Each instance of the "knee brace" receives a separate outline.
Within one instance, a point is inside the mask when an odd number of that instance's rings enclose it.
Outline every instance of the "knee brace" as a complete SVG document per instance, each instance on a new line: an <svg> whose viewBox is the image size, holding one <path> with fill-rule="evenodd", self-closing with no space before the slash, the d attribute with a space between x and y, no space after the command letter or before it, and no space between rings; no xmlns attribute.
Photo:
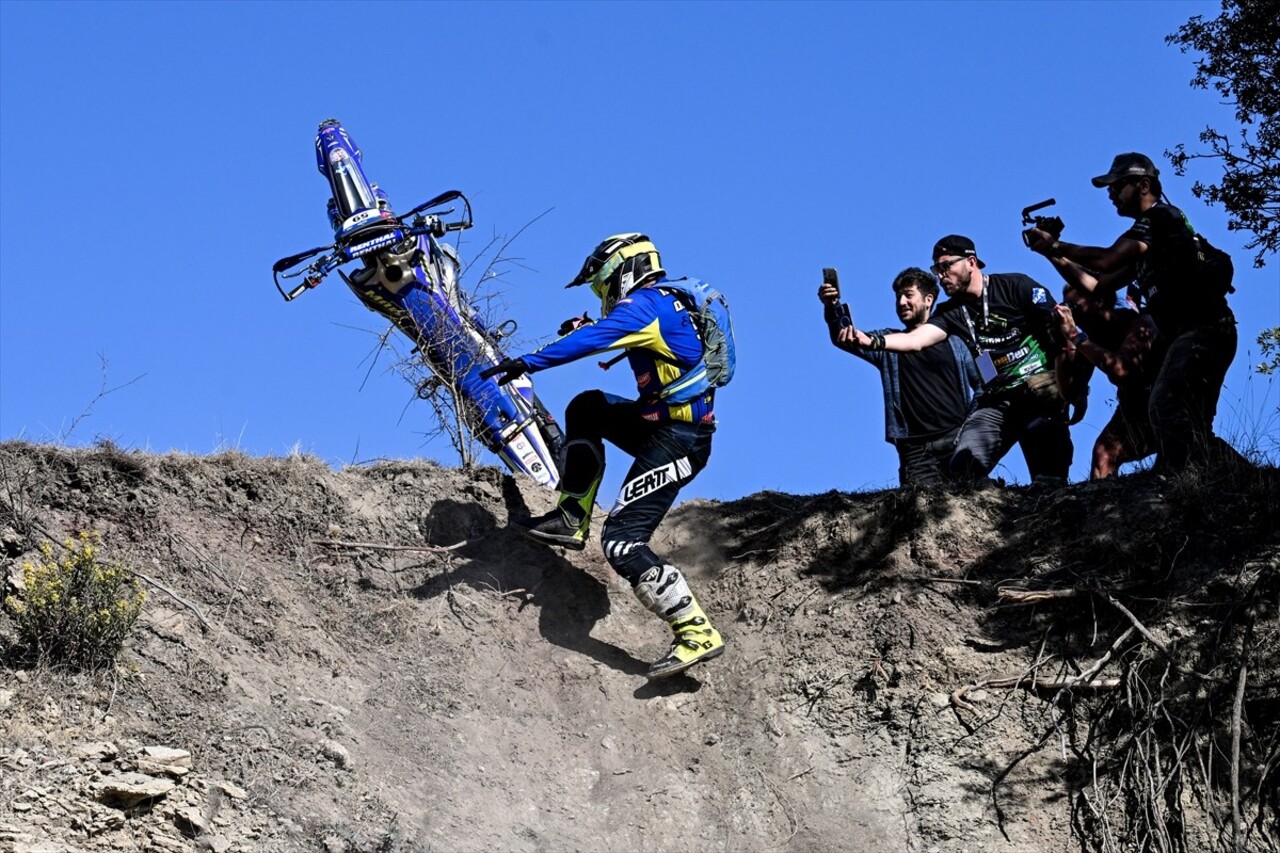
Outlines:
<svg viewBox="0 0 1280 853"><path fill-rule="evenodd" d="M662 562L645 542L625 540L611 537L607 522L602 534L602 550L607 561L615 571L635 587L646 572L657 566L661 566Z"/></svg>
<svg viewBox="0 0 1280 853"><path fill-rule="evenodd" d="M568 442L564 447L562 465L563 474L560 485L561 493L557 504L578 519L589 518L592 513L595 497L604 473L604 460L601 448L594 442L579 439Z"/></svg>

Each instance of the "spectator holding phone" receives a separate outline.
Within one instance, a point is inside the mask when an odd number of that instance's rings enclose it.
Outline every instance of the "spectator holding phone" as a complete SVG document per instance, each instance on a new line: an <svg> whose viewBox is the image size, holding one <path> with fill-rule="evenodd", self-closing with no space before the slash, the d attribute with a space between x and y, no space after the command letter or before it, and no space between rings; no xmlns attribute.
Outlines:
<svg viewBox="0 0 1280 853"><path fill-rule="evenodd" d="M902 333L866 333L852 328L839 331L841 344L869 352L917 353L958 337L971 349L984 383L978 402L962 423L950 464L952 475L963 480L985 479L1015 443L1022 443L1034 484L1065 483L1073 453L1066 415L1066 403L1056 383L1055 360L1070 357L1053 337L1055 300L1047 289L1029 277L1018 273L983 274L984 265L971 239L955 234L941 238L933 247L933 268L949 298L927 321Z"/></svg>
<svg viewBox="0 0 1280 853"><path fill-rule="evenodd" d="M949 479L948 467L958 431L982 382L968 348L959 337L952 337L945 345L933 346L917 352L900 353L862 348L841 340L841 328L854 329L847 305L841 304L838 283L832 270L818 291L832 343L879 368L884 395L885 439L898 451L900 485L937 485ZM898 317L908 331L927 323L939 292L937 279L922 268L911 267L898 274L893 282ZM873 333L882 335L902 330L881 328Z"/></svg>

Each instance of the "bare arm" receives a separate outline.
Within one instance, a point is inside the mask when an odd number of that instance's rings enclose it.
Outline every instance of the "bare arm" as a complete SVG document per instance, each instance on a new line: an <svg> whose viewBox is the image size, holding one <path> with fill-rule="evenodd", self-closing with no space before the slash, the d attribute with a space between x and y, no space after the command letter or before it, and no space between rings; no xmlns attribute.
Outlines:
<svg viewBox="0 0 1280 853"><path fill-rule="evenodd" d="M1078 347L1071 341L1076 329L1071 308L1062 302L1053 307L1054 319L1066 343L1056 356L1055 363L1055 370L1058 386L1064 399L1069 402L1077 401L1088 388L1088 373L1092 373L1092 366L1088 372L1081 369L1081 360L1077 356Z"/></svg>
<svg viewBox="0 0 1280 853"><path fill-rule="evenodd" d="M1139 241L1123 237L1118 239L1111 247L1105 248L1086 246L1058 241L1056 254L1079 265L1106 274L1120 271L1132 265L1147 249L1147 245Z"/></svg>
<svg viewBox="0 0 1280 853"><path fill-rule="evenodd" d="M925 323L908 332L902 333L894 333L877 337L883 342L883 346L873 346L877 342L865 333L851 328L841 329L840 340L862 348L882 349L893 352L914 352L922 350L946 340L948 334L940 328L929 323Z"/></svg>
<svg viewBox="0 0 1280 853"><path fill-rule="evenodd" d="M1055 269L1067 284L1090 293L1102 295L1113 295L1120 289L1128 285L1133 278L1132 270L1129 266L1110 273L1094 273L1079 264L1064 257L1046 256Z"/></svg>
<svg viewBox="0 0 1280 853"><path fill-rule="evenodd" d="M1121 237L1109 248L1105 249L1068 243L1056 240L1053 235L1040 229L1033 228L1023 232L1031 249L1047 258L1066 283L1089 292L1114 293L1132 279L1131 267L1147 247L1145 243Z"/></svg>
<svg viewBox="0 0 1280 853"><path fill-rule="evenodd" d="M1030 249L1051 259L1065 259L1085 268L1102 273L1113 273L1132 265L1148 248L1147 244L1130 238L1120 237L1111 246L1106 248L1076 244L1058 240L1049 232L1033 228L1023 232Z"/></svg>
<svg viewBox="0 0 1280 853"><path fill-rule="evenodd" d="M1068 342L1067 350L1077 351L1105 373L1113 383L1118 383L1141 372L1153 346L1157 333L1156 326L1148 315L1140 315L1128 332L1118 352L1113 352L1088 339L1077 344L1073 343L1077 330L1069 308L1059 305L1056 310L1058 315L1059 326Z"/></svg>

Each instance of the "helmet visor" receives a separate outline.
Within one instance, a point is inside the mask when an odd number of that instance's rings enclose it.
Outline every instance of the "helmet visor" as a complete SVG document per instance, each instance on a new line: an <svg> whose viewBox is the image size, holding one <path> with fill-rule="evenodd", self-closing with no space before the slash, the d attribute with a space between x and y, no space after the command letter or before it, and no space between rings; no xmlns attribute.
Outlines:
<svg viewBox="0 0 1280 853"><path fill-rule="evenodd" d="M638 256L652 255L653 267L658 268L656 247L647 240L626 246L615 252L600 265L589 278L589 283L594 294L601 299L603 312L607 314L627 294L622 289L623 273L634 269L627 263Z"/></svg>

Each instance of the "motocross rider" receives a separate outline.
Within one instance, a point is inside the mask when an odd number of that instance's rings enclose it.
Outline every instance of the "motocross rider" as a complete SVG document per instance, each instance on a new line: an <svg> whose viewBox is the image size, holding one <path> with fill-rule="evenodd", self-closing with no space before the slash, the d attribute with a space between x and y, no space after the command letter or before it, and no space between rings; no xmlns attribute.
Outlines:
<svg viewBox="0 0 1280 853"><path fill-rule="evenodd" d="M502 375L501 382L609 350L622 349L634 373L639 397L634 401L596 389L579 393L568 405L564 420L566 439L562 480L556 508L542 516L512 521L534 540L575 550L583 549L589 536L594 499L605 469L604 439L635 459L601 532L601 545L607 561L632 587L642 604L669 624L674 636L669 652L650 666L650 677L670 676L723 653L724 643L691 590L683 572L656 555L649 547L650 538L680 492L708 463L715 426L713 388L688 403L668 404L657 393L699 363L703 356L703 343L680 295L662 284L667 280L655 245L643 234L629 233L608 237L595 248L568 287L588 284L601 301L601 320L573 319L561 326L559 339L527 355L505 360L481 376Z"/></svg>

